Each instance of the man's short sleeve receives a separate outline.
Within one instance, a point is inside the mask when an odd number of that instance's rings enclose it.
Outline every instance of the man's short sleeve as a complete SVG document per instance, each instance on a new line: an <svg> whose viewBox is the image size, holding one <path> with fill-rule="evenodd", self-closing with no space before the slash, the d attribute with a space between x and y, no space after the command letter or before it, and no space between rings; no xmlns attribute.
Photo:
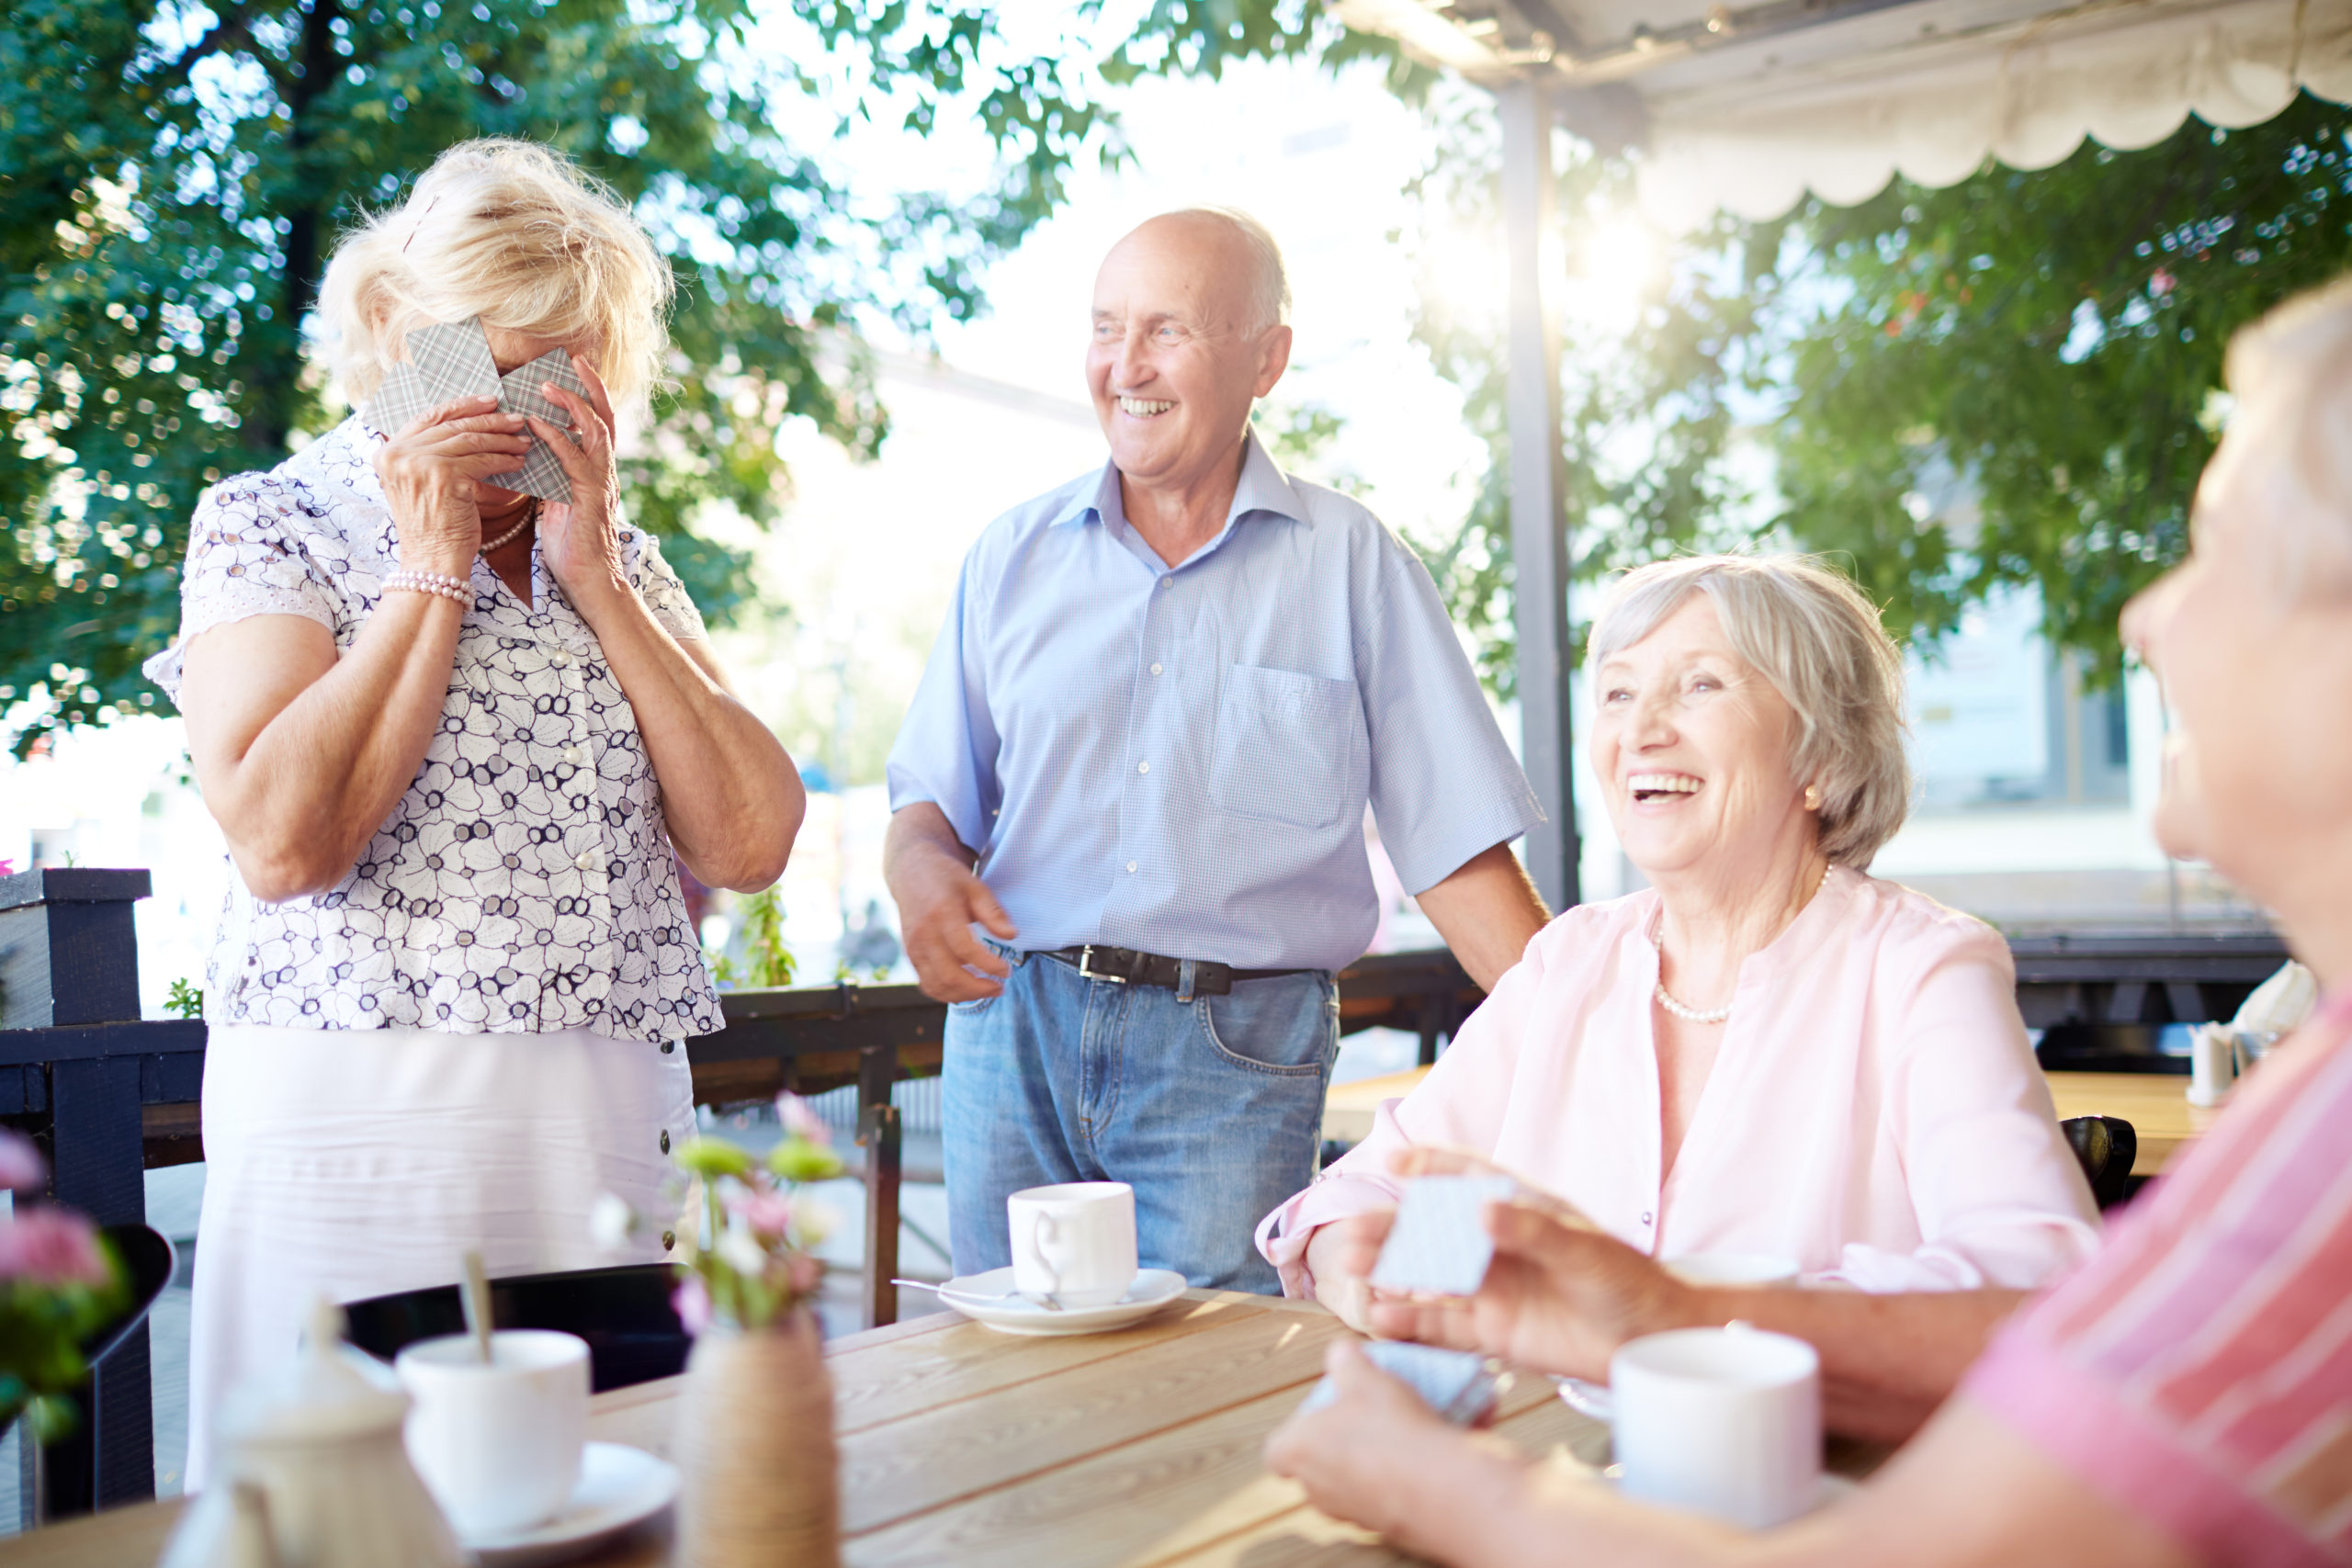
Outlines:
<svg viewBox="0 0 2352 1568"><path fill-rule="evenodd" d="M982 607L974 587L979 550L977 546L963 565L944 626L888 758L886 772L891 811L927 800L941 808L965 847L977 852L985 849L1000 793L995 768L999 739L989 708L978 631Z"/></svg>
<svg viewBox="0 0 2352 1568"><path fill-rule="evenodd" d="M2211 1133L2112 1230L2107 1248L2050 1296L2013 1319L1962 1384L1965 1395L2117 1506L2152 1519L2206 1562L2272 1564L2352 1562L2352 1314L2346 1291L2352 1266L2352 1007L2337 1005L2267 1061Z"/></svg>
<svg viewBox="0 0 2352 1568"><path fill-rule="evenodd" d="M1495 844L1514 840L1544 818L1533 793L1496 722L1428 570L1400 541L1383 528L1369 603L1355 632L1358 682L1371 741L1370 800L1384 846L1408 893L1419 895Z"/></svg>
<svg viewBox="0 0 2352 1568"><path fill-rule="evenodd" d="M191 519L188 549L181 577L182 615L179 634L170 648L146 660L142 671L177 703L185 649L195 637L219 626L258 615L290 615L315 620L334 634L344 607L344 594L304 545L306 517L299 487L272 474L256 472L224 481L201 495Z"/></svg>

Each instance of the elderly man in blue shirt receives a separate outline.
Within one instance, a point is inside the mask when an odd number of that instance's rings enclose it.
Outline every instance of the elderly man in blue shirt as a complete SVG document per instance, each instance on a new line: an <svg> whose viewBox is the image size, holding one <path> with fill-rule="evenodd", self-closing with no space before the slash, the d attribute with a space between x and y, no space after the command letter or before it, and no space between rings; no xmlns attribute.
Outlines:
<svg viewBox="0 0 2352 1568"><path fill-rule="evenodd" d="M1284 475L1250 432L1250 411L1286 370L1292 338L1280 250L1261 225L1238 213L1197 209L1153 219L1114 246L1097 276L1087 373L1110 462L993 521L967 555L944 629L891 755L886 873L925 991L949 1003L944 1090L952 1251L959 1275L1010 1263L1006 1196L1030 1185L1111 1179L1134 1186L1141 1259L1208 1287L1279 1290L1250 1238L1257 1219L1311 1179L1339 1027L1335 972L1363 953L1379 916L1361 823L1368 802L1397 873L1476 982L1490 988L1547 917L1508 845L1541 818L1423 566L1355 501Z"/></svg>

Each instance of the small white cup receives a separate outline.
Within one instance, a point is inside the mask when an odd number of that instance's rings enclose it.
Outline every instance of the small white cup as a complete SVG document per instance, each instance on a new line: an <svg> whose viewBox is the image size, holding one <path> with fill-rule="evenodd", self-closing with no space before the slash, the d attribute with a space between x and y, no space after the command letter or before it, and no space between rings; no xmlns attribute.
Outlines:
<svg viewBox="0 0 2352 1568"><path fill-rule="evenodd" d="M1012 1194L1008 1200L1015 1290L1024 1296L1049 1298L1066 1310L1111 1305L1124 1297L1136 1278L1138 1264L1133 1189L1124 1182L1097 1181L1062 1184L1028 1189Z"/></svg>
<svg viewBox="0 0 2352 1568"><path fill-rule="evenodd" d="M444 1337L411 1344L395 1358L396 1375L415 1402L405 1427L406 1448L423 1480L459 1536L469 1540L532 1529L556 1517L580 1483L591 1379L588 1345L574 1335L545 1330L503 1330L492 1334L492 1362L481 1363L471 1336Z"/></svg>
<svg viewBox="0 0 2352 1568"><path fill-rule="evenodd" d="M1801 1269L1794 1260L1768 1254L1735 1251L1712 1251L1690 1254L1664 1260L1662 1267L1686 1283L1699 1286L1746 1287L1773 1286L1794 1283Z"/></svg>
<svg viewBox="0 0 2352 1568"><path fill-rule="evenodd" d="M1736 1323L1724 1328L1693 1328L1646 1336L1620 1347L1610 1361L1613 1439L1626 1495L1756 1529L1778 1525L1810 1511L1818 1501L1822 1447L1817 1353L1803 1340Z"/></svg>

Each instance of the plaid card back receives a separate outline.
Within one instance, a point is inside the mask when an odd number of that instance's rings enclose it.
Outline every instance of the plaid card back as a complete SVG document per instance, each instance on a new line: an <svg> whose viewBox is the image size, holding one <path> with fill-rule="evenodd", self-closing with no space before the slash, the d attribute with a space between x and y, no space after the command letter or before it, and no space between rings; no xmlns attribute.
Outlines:
<svg viewBox="0 0 2352 1568"><path fill-rule="evenodd" d="M502 411L539 418L561 430L572 428L572 417L545 393L548 386L559 387L587 402L588 389L563 350L554 350L503 377L498 389ZM571 498L571 484L554 452L535 435L519 470L492 478L490 482L556 503L569 503Z"/></svg>
<svg viewBox="0 0 2352 1568"><path fill-rule="evenodd" d="M496 395L501 380L479 319L458 323L435 323L406 334L407 358L394 366L361 412L370 428L387 436L398 435L433 409L467 395Z"/></svg>

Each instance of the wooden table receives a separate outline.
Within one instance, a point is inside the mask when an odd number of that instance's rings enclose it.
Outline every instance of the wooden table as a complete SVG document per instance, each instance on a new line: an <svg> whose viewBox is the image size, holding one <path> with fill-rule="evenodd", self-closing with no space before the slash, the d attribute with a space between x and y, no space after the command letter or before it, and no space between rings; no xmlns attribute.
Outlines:
<svg viewBox="0 0 2352 1568"><path fill-rule="evenodd" d="M2188 1079L2176 1075L2052 1072L2046 1074L2061 1120L2086 1115L2112 1115L2132 1122L2139 1141L2133 1174L2144 1177L2159 1173L2169 1159L2205 1131L2219 1111L2191 1106L2184 1097ZM1338 1086L1329 1090L1322 1127L1324 1139L1353 1144L1370 1134L1378 1104L1408 1093L1430 1069L1417 1068Z"/></svg>
<svg viewBox="0 0 2352 1568"><path fill-rule="evenodd" d="M1133 1330L1079 1338L1012 1338L945 1314L854 1335L828 1348L841 1436L845 1562L856 1568L929 1564L964 1568L1160 1568L1322 1562L1337 1543L1351 1543L1351 1565L1408 1562L1306 1506L1297 1486L1268 1474L1260 1460L1262 1441L1319 1377L1325 1346L1346 1330L1318 1306L1241 1294L1195 1292ZM154 1562L181 1506L177 1502L130 1506L0 1542L0 1564L143 1568ZM1521 1375L1504 1394L1498 1428L1531 1452L1555 1453L1563 1463L1597 1462L1606 1451L1606 1431L1566 1408L1545 1379ZM677 1379L596 1396L590 1435L666 1453ZM669 1561L666 1517L585 1561L600 1568L653 1568Z"/></svg>

